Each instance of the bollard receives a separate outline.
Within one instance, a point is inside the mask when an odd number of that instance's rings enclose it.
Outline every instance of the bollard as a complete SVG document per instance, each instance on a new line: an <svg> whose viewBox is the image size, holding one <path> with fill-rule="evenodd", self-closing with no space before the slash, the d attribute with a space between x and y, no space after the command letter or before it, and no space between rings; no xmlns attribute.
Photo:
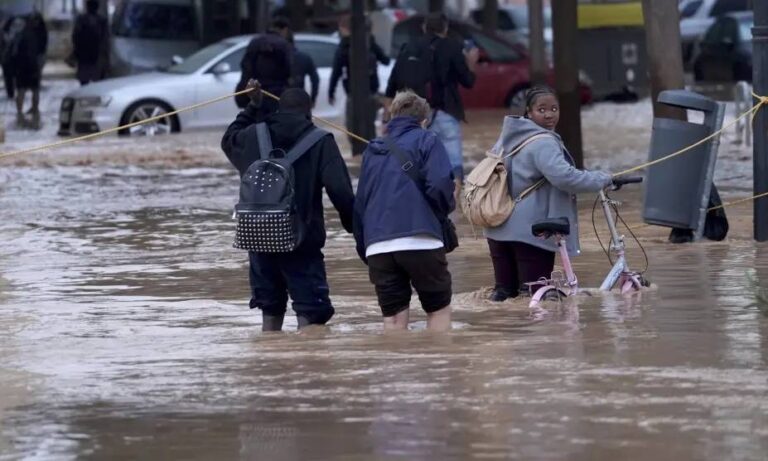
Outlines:
<svg viewBox="0 0 768 461"><path fill-rule="evenodd" d="M644 201L643 220L648 224L679 229L693 230L696 241L702 237L719 145L719 136L682 155L648 168ZM654 119L649 158L652 161L696 143L722 129L725 110L725 105L699 94L684 90L672 90L659 93L658 103L688 110L704 112L704 120L701 124L672 119L658 118Z"/></svg>

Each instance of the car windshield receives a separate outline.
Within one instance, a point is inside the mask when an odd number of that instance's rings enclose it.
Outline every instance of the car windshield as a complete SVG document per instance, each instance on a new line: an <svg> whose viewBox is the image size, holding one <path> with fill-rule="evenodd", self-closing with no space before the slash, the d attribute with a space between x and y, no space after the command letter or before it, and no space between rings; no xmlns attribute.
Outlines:
<svg viewBox="0 0 768 461"><path fill-rule="evenodd" d="M219 42L208 46L187 57L183 62L169 67L165 71L167 72L181 74L189 74L193 73L230 48L235 44L227 42Z"/></svg>
<svg viewBox="0 0 768 461"><path fill-rule="evenodd" d="M749 19L747 20L743 20L739 22L739 30L741 38L743 41L751 43L752 37L752 29L754 26L754 19Z"/></svg>
<svg viewBox="0 0 768 461"><path fill-rule="evenodd" d="M696 14L696 13L703 4L703 0L695 0L687 3L685 5L680 13L681 19L689 18Z"/></svg>
<svg viewBox="0 0 768 461"><path fill-rule="evenodd" d="M188 5L124 0L120 9L116 12L114 22L114 36L134 38L168 40L197 40L198 36L194 6L190 0Z"/></svg>

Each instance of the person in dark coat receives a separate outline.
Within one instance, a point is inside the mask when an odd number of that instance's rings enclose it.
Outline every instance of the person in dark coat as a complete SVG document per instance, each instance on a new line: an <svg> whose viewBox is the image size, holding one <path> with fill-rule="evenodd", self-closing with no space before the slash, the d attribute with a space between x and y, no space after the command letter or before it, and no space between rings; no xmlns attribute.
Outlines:
<svg viewBox="0 0 768 461"><path fill-rule="evenodd" d="M324 188L338 213L344 229L352 233L354 195L348 171L333 136L327 135L293 164L295 176L295 200L297 211L309 230L297 249L289 253L261 253L249 252L251 297L250 307L262 309L264 331L281 330L289 296L290 295L300 328L313 324L322 325L329 321L334 313L330 299L322 249L326 239L322 194ZM274 149L288 150L314 126L311 120L311 99L303 89L290 88L283 93L276 113L266 116L260 107L264 100L258 82L251 80L246 88L255 88L250 94L252 100L228 128L222 139L222 149L241 176L252 163L260 158L256 124L262 122L267 124Z"/></svg>
<svg viewBox="0 0 768 461"><path fill-rule="evenodd" d="M0 38L0 60L2 64L2 68L5 88L8 99L14 99L16 86L15 79L15 66L13 60L16 50L18 34L24 29L24 21L21 17L11 16L5 20L2 26Z"/></svg>
<svg viewBox="0 0 768 461"><path fill-rule="evenodd" d="M409 317L408 311L412 294L411 285L416 289L423 309L428 313L427 325L429 330L442 331L450 328L452 287L446 259L446 251L441 222L455 209L453 173L445 148L436 135L423 128L431 110L427 101L409 90L397 94L391 105L392 119L387 126L387 139L378 139L371 142L364 154L355 202L354 231L359 257L368 264L370 280L374 283L386 330L407 329ZM403 162L391 146L390 142L399 148L419 173L419 184L403 170Z"/></svg>
<svg viewBox="0 0 768 461"><path fill-rule="evenodd" d="M241 78L236 88L238 92L244 89L248 81L252 79L259 81L263 89L279 97L285 89L289 87L292 74L293 51L288 39L291 33L287 19L282 17L275 17L268 32L253 39L249 44L241 63ZM277 102L271 98L265 98L259 109L266 115L276 112L278 106ZM235 98L238 107L245 108L249 103L249 96L244 94Z"/></svg>
<svg viewBox="0 0 768 461"><path fill-rule="evenodd" d="M314 108L319 91L319 75L314 61L310 55L299 50L295 45L293 34L290 34L289 41L293 48L292 76L290 86L296 88L305 88L306 80L309 77L311 91L310 93L313 106Z"/></svg>
<svg viewBox="0 0 768 461"><path fill-rule="evenodd" d="M339 22L339 31L341 39L334 56L333 66L328 89L328 100L331 105L335 105L335 99L336 89L340 79L346 95L350 93L350 45L351 25L349 16L343 16ZM390 59L376 42L371 34L369 40L369 65L368 69L371 97L367 108L375 114L379 107L378 98L380 83L378 75L378 63L385 65L390 64ZM345 110L347 130L352 131L352 116L351 112L352 104L351 98L347 98ZM365 146L350 136L350 142L353 147L353 154L357 155L363 151Z"/></svg>
<svg viewBox="0 0 768 461"><path fill-rule="evenodd" d="M27 90L32 91L32 106L29 112L33 116L32 127L39 128L40 122L39 102L40 98L40 87L42 76L42 69L45 63L45 59L48 43L48 37L47 28L41 15L36 12L29 16L18 40L16 52L13 58L15 70L15 76L17 91L16 97L17 113L17 122L21 125L26 125L23 108Z"/></svg>
<svg viewBox="0 0 768 461"><path fill-rule="evenodd" d="M99 6L98 0L87 0L86 5L86 13L79 15L76 19L72 34L73 56L77 66L77 78L82 86L106 78L109 66L109 31L107 18L98 14Z"/></svg>

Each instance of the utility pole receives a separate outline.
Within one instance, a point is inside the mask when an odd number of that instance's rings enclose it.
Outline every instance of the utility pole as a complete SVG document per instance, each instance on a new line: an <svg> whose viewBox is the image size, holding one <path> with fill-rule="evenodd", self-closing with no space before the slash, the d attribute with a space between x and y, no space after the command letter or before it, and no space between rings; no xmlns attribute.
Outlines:
<svg viewBox="0 0 768 461"><path fill-rule="evenodd" d="M365 19L365 0L352 0L351 8L350 53L350 87L351 111L348 115L352 118L352 123L347 125L353 129L351 131L365 139L371 139L375 137L374 113L371 109L372 104L370 90L370 80L368 72L369 36ZM356 140L352 142L352 155L359 155L365 150L366 144Z"/></svg>
<svg viewBox="0 0 768 461"><path fill-rule="evenodd" d="M268 0L249 0L248 3L249 14L250 18L252 31L260 34L266 32L269 26L269 7Z"/></svg>
<svg viewBox="0 0 768 461"><path fill-rule="evenodd" d="M753 44L753 83L755 93L759 95L768 95L768 1L753 1L754 13ZM768 111L768 107L762 107L756 116L754 127L753 159L754 179L754 193L758 194L768 192ZM754 232L755 240L759 242L768 241L768 196L754 201Z"/></svg>
<svg viewBox="0 0 768 461"><path fill-rule="evenodd" d="M577 0L557 0L552 3L552 16L554 39L555 88L560 102L561 120L557 130L575 161L578 168L583 168L583 156L579 73L578 12Z"/></svg>
<svg viewBox="0 0 768 461"><path fill-rule="evenodd" d="M285 0L290 12L289 17L290 27L293 32L298 32L306 30L307 24L307 9L305 0Z"/></svg>
<svg viewBox="0 0 768 461"><path fill-rule="evenodd" d="M670 118L683 120L687 118L684 110L656 103L659 93L666 90L681 89L685 86L680 27L680 16L677 2L666 0L643 0L642 5L644 18L647 48L649 57L649 70L651 83L654 117Z"/></svg>
<svg viewBox="0 0 768 461"><path fill-rule="evenodd" d="M498 25L499 7L498 0L485 0L483 10L483 27L485 31L490 33L494 33L498 30Z"/></svg>
<svg viewBox="0 0 768 461"><path fill-rule="evenodd" d="M544 84L546 81L547 60L546 59L546 44L544 34L544 19L543 4L542 0L528 0L529 18L529 27L530 37L529 41L530 63L530 75L531 81L535 84Z"/></svg>

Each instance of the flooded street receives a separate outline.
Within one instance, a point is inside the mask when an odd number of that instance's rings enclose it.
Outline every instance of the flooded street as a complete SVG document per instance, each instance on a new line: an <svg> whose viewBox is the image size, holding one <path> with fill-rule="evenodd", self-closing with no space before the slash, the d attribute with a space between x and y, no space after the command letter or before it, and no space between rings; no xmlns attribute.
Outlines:
<svg viewBox="0 0 768 461"><path fill-rule="evenodd" d="M286 318L288 334L261 334L259 313L248 309L246 253L231 248L234 228L230 213L237 196L237 177L218 150L219 134L203 132L164 139L129 141L109 138L0 164L0 460L94 459L421 460L505 459L536 460L768 460L768 320L756 306L755 285L768 288L768 246L752 243L750 205L728 211L733 231L726 242L676 246L664 243L667 230L647 227L638 233L652 263L647 275L655 287L630 299L612 294L577 297L532 314L524 300L493 304L483 300L493 278L485 244L461 221L462 246L449 258L454 281L454 331L441 336L424 332L425 317L415 300L412 311L416 321L410 334L383 336L379 312L366 270L355 255L353 238L344 232L327 202L328 242L325 252L336 315L328 328L295 334L295 316ZM608 105L590 109L626 123L621 135L603 141L601 119L593 112L585 114L588 164L615 171L645 160L648 132L630 118L647 119L650 105L624 109ZM591 229L591 195L580 201L583 254L574 261L582 286L597 287L610 267ZM724 141L717 181L727 199L749 195L751 158ZM466 138L471 164L495 139L500 113L478 114ZM629 223L640 223L641 191L628 189L618 195ZM642 254L630 243L631 263L642 268ZM354 177L360 165L355 159L349 164Z"/></svg>

